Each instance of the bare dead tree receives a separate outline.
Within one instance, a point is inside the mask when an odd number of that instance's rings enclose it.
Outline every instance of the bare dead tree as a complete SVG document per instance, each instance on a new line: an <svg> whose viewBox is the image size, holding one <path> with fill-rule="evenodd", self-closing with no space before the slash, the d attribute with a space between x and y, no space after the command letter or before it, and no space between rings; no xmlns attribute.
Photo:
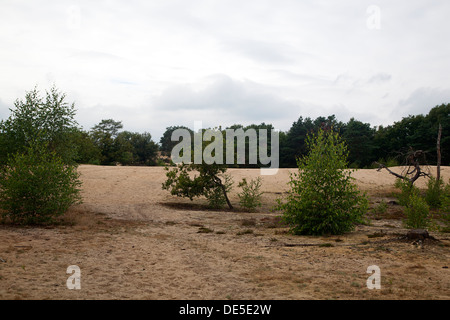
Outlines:
<svg viewBox="0 0 450 320"><path fill-rule="evenodd" d="M381 169L385 169L391 174L400 179L408 181L412 184L420 177L429 177L429 173L425 172L422 167L426 162L425 156L426 152L419 150L413 150L411 146L405 157L405 162L406 170L403 171L401 175L391 170L382 163L375 162L379 167L377 171L381 171Z"/></svg>

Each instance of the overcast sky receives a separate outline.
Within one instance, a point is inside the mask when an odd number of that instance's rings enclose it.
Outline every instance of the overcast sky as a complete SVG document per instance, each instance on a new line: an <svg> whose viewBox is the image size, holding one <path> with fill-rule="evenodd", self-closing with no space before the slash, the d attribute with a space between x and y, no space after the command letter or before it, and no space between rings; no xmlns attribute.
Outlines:
<svg viewBox="0 0 450 320"><path fill-rule="evenodd" d="M448 24L450 0L397 0L393 1L335 0L234 0L60 1L0 0L0 118L7 118L15 100L36 86L44 93L54 84L76 105L78 123L87 130L103 119L122 120L125 130L151 133L156 143L167 126L177 125L194 126L194 121L202 121L204 127L225 126L234 124L271 123L279 130L286 131L299 116L310 117L336 115L339 120L346 122L352 117L372 125L388 125L410 114L425 114L436 105L450 102L450 28Z"/></svg>

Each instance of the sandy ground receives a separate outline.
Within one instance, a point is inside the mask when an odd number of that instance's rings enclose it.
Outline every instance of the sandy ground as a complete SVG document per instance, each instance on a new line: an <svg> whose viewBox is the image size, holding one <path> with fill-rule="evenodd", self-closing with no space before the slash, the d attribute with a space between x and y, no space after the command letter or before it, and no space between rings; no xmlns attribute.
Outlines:
<svg viewBox="0 0 450 320"><path fill-rule="evenodd" d="M450 238L448 233L429 232L437 241L427 241L422 245L398 239L407 230L402 227L403 216L399 205L391 204L385 214L370 214L371 220L369 224L357 226L356 231L340 236L310 237L289 235L286 227L279 223L279 213L270 211L276 200L286 191L290 170L282 169L274 176L263 176L263 207L257 212L251 213L238 209L237 184L243 177L251 178L259 176L259 170L234 169L229 171L235 182L235 188L230 197L237 208L233 211L217 211L205 210L202 199L191 201L174 197L160 187L166 176L162 167L120 167L80 166L84 203L74 207L65 215L63 225L48 227L18 227L0 224L0 299L271 299L450 299ZM392 200L394 178L384 170L359 170L353 174L361 189L368 192L374 206L383 199ZM381 290L368 290L366 283L368 278L367 267L377 264L381 271ZM81 290L69 290L65 284L69 276L67 269L72 264L81 269ZM444 167L442 173L447 182L450 177L450 167ZM418 185L424 186L424 179Z"/></svg>

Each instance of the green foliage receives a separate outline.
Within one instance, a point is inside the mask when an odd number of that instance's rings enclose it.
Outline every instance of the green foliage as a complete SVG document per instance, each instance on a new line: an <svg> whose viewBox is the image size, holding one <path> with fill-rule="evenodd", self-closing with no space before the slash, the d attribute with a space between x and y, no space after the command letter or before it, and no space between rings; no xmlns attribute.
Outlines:
<svg viewBox="0 0 450 320"><path fill-rule="evenodd" d="M341 234L353 230L355 224L363 221L363 215L367 212L368 200L366 196L361 194L353 180L350 170L346 170L348 153L346 146L337 133L330 131L319 130L317 134L308 136L307 141L309 152L306 156L297 160L299 171L291 175L289 184L291 189L285 201L278 199L277 209L282 211L284 220L291 226L291 230L296 234L309 234L313 235L330 234Z"/></svg>
<svg viewBox="0 0 450 320"><path fill-rule="evenodd" d="M89 134L89 133L79 129L73 131L73 140L76 146L77 150L76 163L83 164L100 164L101 150L95 145L93 140Z"/></svg>
<svg viewBox="0 0 450 320"><path fill-rule="evenodd" d="M425 195L425 199L427 204L432 208L437 208L441 207L442 195L444 191L444 183L442 179L441 178L438 182L435 177L431 176L430 177L427 184L427 189Z"/></svg>
<svg viewBox="0 0 450 320"><path fill-rule="evenodd" d="M101 120L103 121L93 127L90 132L90 135L94 143L99 149L101 153L100 163L103 165L107 165L114 164L118 162L117 157L117 145L115 141L119 133L119 130L123 128L121 121L115 121L112 119Z"/></svg>
<svg viewBox="0 0 450 320"><path fill-rule="evenodd" d="M296 167L297 165L296 159L301 156L307 153L307 142L306 144L308 133L316 132L321 128L333 128L334 130L338 130L344 125L336 120L335 114L326 118L324 117L319 117L314 120L308 117L304 119L301 115L298 120L294 122L289 130L285 135L280 137L280 162L280 167Z"/></svg>
<svg viewBox="0 0 450 320"><path fill-rule="evenodd" d="M227 197L227 193L231 188L231 179L225 173L227 169L225 165L213 164L186 164L182 163L173 168L165 167L167 180L162 185L162 189L170 191L172 195L189 198L192 201L194 197L199 197L203 196L207 198L211 206L217 208L224 205L223 199L231 210L232 206Z"/></svg>
<svg viewBox="0 0 450 320"><path fill-rule="evenodd" d="M222 183L226 191L219 185L209 189L205 190L205 197L207 198L209 207L213 209L221 209L227 205L227 200L225 195L230 192L232 187L233 183L231 176L227 174L223 174Z"/></svg>
<svg viewBox="0 0 450 320"><path fill-rule="evenodd" d="M10 156L7 165L0 166L0 206L2 217L10 219L13 223L26 224L49 223L56 217L65 213L70 206L81 201L79 188L81 183L75 166L65 164L64 160L53 151L48 151L48 144L37 140L29 145L23 153L19 152Z"/></svg>
<svg viewBox="0 0 450 320"><path fill-rule="evenodd" d="M442 212L446 214L449 219L450 217L450 181L449 179L449 183L445 186L441 195L441 208Z"/></svg>
<svg viewBox="0 0 450 320"><path fill-rule="evenodd" d="M182 126L171 126L166 128L166 130L163 134L163 135L160 139L160 151L165 155L170 156L171 152L175 145L176 145L180 142L178 141L173 141L171 140L173 132L178 129L185 129L189 131L191 135L191 139L193 139L193 131L190 129L186 127Z"/></svg>
<svg viewBox="0 0 450 320"><path fill-rule="evenodd" d="M257 177L256 179L252 179L249 183L245 178L237 185L242 189L242 192L238 193L238 196L240 200L240 205L245 208L249 210L254 210L262 205L261 200L262 192L260 191L261 185L261 178Z"/></svg>
<svg viewBox="0 0 450 320"><path fill-rule="evenodd" d="M431 109L427 115L406 116L400 121L386 127L380 126L372 129L369 124L352 119L346 123L338 122L334 115L327 117L319 117L315 120L301 117L293 123L289 130L280 134L280 167L296 167L296 158L307 153L306 139L307 135L323 127L332 128L341 134L348 147L349 155L348 159L353 167L369 167L377 159L388 167L400 165L404 159L400 159L400 164L394 157L400 152L406 153L410 147L415 150L422 150L427 153L428 164L436 163L436 140L439 124L441 124L443 135L441 141L442 163L450 166L450 135L445 135L445 132L450 132L450 104L442 104Z"/></svg>
<svg viewBox="0 0 450 320"><path fill-rule="evenodd" d="M73 139L73 133L76 129L77 124L74 119L75 113L74 104L69 104L65 101L66 95L60 92L54 86L46 94L45 98L42 97L37 89L27 92L24 100L16 100L14 104L16 108L11 110L11 115L7 120L0 122L0 147L2 152L0 154L0 164L6 164L9 154L14 154L18 152L24 152L37 137L43 142L45 141L50 151L55 151L62 159L66 163L72 163L77 156L77 149Z"/></svg>
<svg viewBox="0 0 450 320"><path fill-rule="evenodd" d="M411 196L419 196L420 192L418 188L411 183L410 181L402 179L396 179L395 186L396 188L400 189L400 193L397 196L400 205L404 206L408 206Z"/></svg>
<svg viewBox="0 0 450 320"><path fill-rule="evenodd" d="M441 141L442 163L446 165L450 165L450 135L443 134L450 131L450 104L442 104L431 109L427 115L420 115L404 117L402 120L386 127L379 127L375 135L374 139L376 147L375 159L387 158L399 152L405 152L410 148L427 152L427 159L429 163L435 163L437 155L436 150L436 141L439 123L442 125L442 137Z"/></svg>
<svg viewBox="0 0 450 320"><path fill-rule="evenodd" d="M142 133L138 133L126 131L120 131L123 127L122 122L111 119L107 119L94 126L90 132L90 136L94 144L100 151L100 155L99 160L102 165L114 165L118 163L125 165L156 165L156 154L158 150L158 146L153 142L150 134L146 132Z"/></svg>
<svg viewBox="0 0 450 320"><path fill-rule="evenodd" d="M374 209L374 213L379 214L383 214L387 212L388 205L384 199L382 199L382 200Z"/></svg>
<svg viewBox="0 0 450 320"><path fill-rule="evenodd" d="M127 131L123 131L118 134L116 140L116 148L118 151L117 161L124 165L156 165L156 154L158 150L158 146L153 142L150 134L146 132L142 133L131 132Z"/></svg>
<svg viewBox="0 0 450 320"><path fill-rule="evenodd" d="M425 228L429 225L429 221L428 217L429 213L429 207L426 202L422 197L416 193L412 193L409 198L408 202L408 206L404 209L407 217L405 224L408 228L415 228L413 229Z"/></svg>
<svg viewBox="0 0 450 320"><path fill-rule="evenodd" d="M375 147L373 139L374 138L375 130L369 126L370 124L355 120L354 118L351 118L349 122L343 126L341 135L343 140L345 141L349 151L348 161L351 163L353 168L359 168L367 166L371 164Z"/></svg>

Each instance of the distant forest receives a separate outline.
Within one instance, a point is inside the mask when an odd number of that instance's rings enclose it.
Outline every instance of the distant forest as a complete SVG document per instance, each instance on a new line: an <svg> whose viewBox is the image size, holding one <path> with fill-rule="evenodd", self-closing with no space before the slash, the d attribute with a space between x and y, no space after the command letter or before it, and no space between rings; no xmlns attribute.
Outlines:
<svg viewBox="0 0 450 320"><path fill-rule="evenodd" d="M308 134L316 131L320 128L326 128L337 131L347 143L349 153L348 160L350 168L375 168L374 162L379 162L390 166L403 164L409 149L425 151L427 164L432 165L436 164L437 155L436 146L439 124L442 126L441 150L442 158L442 165L450 165L450 104L442 104L431 109L427 115L411 115L389 126L371 127L370 123L364 123L353 118L346 123L340 121L333 115L326 117L319 117L315 119L299 117L292 125L288 131L279 133L280 168L297 168L296 158L307 153L305 140ZM189 129L182 126L171 126L166 129L158 144L153 142L149 133L133 133L126 131L122 131L122 122L109 119L103 121L88 132L80 131L79 136L80 155L78 161L82 163L90 163L108 165L119 163L125 165L161 165L167 163L157 156L158 153L169 157L172 149L179 141L171 141L172 132L179 128ZM270 124L261 123L244 126L237 124L226 128L235 129L242 128L245 132L248 128L273 130L275 128ZM261 166L248 164L242 165L233 165L233 167L249 168Z"/></svg>
<svg viewBox="0 0 450 320"><path fill-rule="evenodd" d="M166 129L158 144L153 140L151 134L147 132L141 133L124 131L122 122L111 119L104 120L87 131L80 128L73 119L75 112L73 106L63 102L65 97L53 88L45 101L38 97L36 89L28 94L25 101L16 101L16 107L9 119L0 121L0 163L6 163L9 155L19 151L21 146L38 132L45 132L42 138L48 140L57 152L80 164L115 165L163 165L170 164L170 152L179 141L171 141L172 132L179 128L190 129L180 126L171 126ZM349 150L348 163L350 168L374 168L376 162L391 166L404 164L406 153L411 150L422 150L426 156L426 164L435 166L437 159L437 138L440 124L442 128L441 143L441 165L450 165L450 104L442 104L431 109L427 115L411 115L388 126L371 127L370 123L364 123L353 118L346 123L341 122L333 115L314 119L299 117L287 132L279 132L279 167L284 168L297 168L296 159L306 154L306 139L309 134L315 132L320 128L337 131L345 141ZM245 126L237 124L227 128L215 128L223 131L227 129L260 129L275 130L271 124L262 123ZM252 168L262 166L258 164L249 164L246 156L247 164L232 165L231 167ZM268 139L270 153L270 133ZM36 130L32 131L33 126Z"/></svg>

